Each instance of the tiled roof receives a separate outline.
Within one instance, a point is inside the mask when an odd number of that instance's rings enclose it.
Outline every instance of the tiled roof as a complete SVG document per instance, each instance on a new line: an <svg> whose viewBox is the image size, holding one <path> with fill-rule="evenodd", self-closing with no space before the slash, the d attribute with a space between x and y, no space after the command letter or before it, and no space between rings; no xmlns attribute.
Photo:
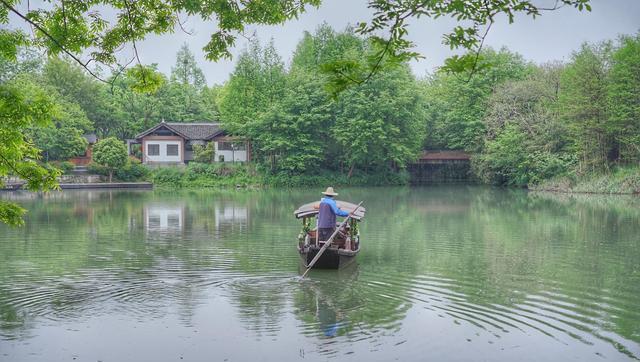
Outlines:
<svg viewBox="0 0 640 362"><path fill-rule="evenodd" d="M220 127L220 123L189 123L167 122L162 122L138 135L134 138L139 139L146 136L163 127L166 128L187 140L205 140L210 138L223 132Z"/></svg>
<svg viewBox="0 0 640 362"><path fill-rule="evenodd" d="M178 132L183 135L189 140L202 140L207 138L220 131L220 123L176 123L172 122L170 123L166 123L170 128Z"/></svg>

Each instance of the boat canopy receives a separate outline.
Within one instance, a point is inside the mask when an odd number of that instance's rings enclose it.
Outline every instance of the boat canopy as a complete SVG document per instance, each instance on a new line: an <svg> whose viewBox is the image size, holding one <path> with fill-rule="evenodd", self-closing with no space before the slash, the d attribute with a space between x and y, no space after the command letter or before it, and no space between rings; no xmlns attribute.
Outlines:
<svg viewBox="0 0 640 362"><path fill-rule="evenodd" d="M301 206L297 209L294 212L295 217L299 219L312 217L318 214L320 201L309 203ZM352 212L357 208L357 204L350 203L344 201L336 200L337 206L341 209L348 212ZM364 217L366 210L362 205L357 210L352 218L360 221Z"/></svg>

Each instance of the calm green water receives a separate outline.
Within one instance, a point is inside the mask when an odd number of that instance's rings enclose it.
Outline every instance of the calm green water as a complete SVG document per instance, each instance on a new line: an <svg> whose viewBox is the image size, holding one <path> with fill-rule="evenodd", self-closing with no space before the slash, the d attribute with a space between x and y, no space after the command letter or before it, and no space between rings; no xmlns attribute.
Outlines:
<svg viewBox="0 0 640 362"><path fill-rule="evenodd" d="M0 225L0 361L342 361L481 361L626 361L640 358L640 199L629 197L571 197L478 187L459 186L420 188L376 188L339 190L341 199L357 202L364 199L368 212L362 227L362 249L356 267L340 271L313 271L307 280L301 281L295 240L301 224L291 216L295 206L319 198L319 190L278 190L233 193L148 191L132 192L89 191L56 193L43 197L31 194L1 194L0 198L17 200L30 210L25 228L13 229Z"/></svg>

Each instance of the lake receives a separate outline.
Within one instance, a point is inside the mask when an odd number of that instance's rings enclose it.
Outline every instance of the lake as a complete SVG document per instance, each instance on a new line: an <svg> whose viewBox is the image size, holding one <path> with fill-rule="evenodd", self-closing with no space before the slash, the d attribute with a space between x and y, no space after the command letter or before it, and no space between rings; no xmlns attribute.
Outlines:
<svg viewBox="0 0 640 362"><path fill-rule="evenodd" d="M628 196L568 196L475 186L414 187L337 189L340 199L356 202L363 200L368 212L361 226L362 250L354 267L338 271L313 271L302 281L296 245L301 222L293 217L295 207L319 198L321 189L244 191L69 191L40 195L28 193L2 193L0 199L17 201L29 210L24 228L10 228L0 224L0 361L396 361L542 361L623 361L640 359L640 198Z"/></svg>

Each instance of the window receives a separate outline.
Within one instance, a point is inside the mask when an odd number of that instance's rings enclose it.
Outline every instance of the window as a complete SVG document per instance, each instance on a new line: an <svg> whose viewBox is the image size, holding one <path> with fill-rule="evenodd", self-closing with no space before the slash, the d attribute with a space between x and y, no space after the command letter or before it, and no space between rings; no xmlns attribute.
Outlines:
<svg viewBox="0 0 640 362"><path fill-rule="evenodd" d="M158 144L148 144L147 147L147 154L150 156L157 156L159 155L160 145Z"/></svg>
<svg viewBox="0 0 640 362"><path fill-rule="evenodd" d="M156 229L160 227L161 225L161 219L159 215L149 215L148 218L148 227L151 229Z"/></svg>
<svg viewBox="0 0 640 362"><path fill-rule="evenodd" d="M167 217L167 226L171 229L179 229L180 227L180 216L176 214L169 214Z"/></svg>
<svg viewBox="0 0 640 362"><path fill-rule="evenodd" d="M218 150L227 151L240 151L245 150L246 146L245 147L245 143L239 142L219 142L218 145Z"/></svg>
<svg viewBox="0 0 640 362"><path fill-rule="evenodd" d="M167 156L178 156L179 154L179 150L178 148L179 146L175 144L168 144L167 147L166 152Z"/></svg>
<svg viewBox="0 0 640 362"><path fill-rule="evenodd" d="M218 150L221 150L228 151L232 150L230 142L219 142L218 145Z"/></svg>

